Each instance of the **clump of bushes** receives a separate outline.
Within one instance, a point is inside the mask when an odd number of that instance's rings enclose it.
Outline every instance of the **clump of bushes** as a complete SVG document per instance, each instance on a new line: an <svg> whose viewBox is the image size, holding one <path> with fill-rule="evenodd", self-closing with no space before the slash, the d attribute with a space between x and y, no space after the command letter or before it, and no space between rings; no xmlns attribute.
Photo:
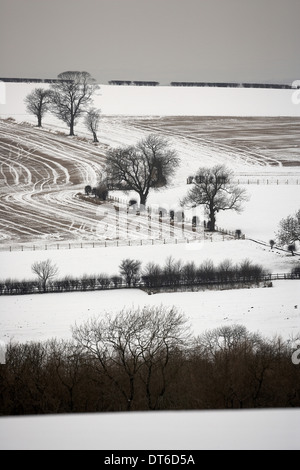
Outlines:
<svg viewBox="0 0 300 470"><path fill-rule="evenodd" d="M253 263L247 259L238 264L233 264L231 260L225 260L216 266L212 260L206 260L198 266L193 262L184 263L177 261L170 257L162 267L155 263L151 262L146 265L143 271L142 278L147 287L163 286L183 284L184 285L193 285L209 283L224 283L247 282L259 282L267 273L260 265Z"/></svg>

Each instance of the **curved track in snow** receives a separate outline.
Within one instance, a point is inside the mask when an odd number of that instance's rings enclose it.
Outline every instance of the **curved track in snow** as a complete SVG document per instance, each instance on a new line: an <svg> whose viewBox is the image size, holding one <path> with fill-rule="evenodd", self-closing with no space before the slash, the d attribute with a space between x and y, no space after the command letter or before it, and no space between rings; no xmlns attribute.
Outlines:
<svg viewBox="0 0 300 470"><path fill-rule="evenodd" d="M127 207L123 204L110 203L103 206L84 201L78 195L87 184L96 185L104 163L105 144L94 145L81 139L72 138L26 125L0 121L0 244L4 246L20 243L44 244L53 242L72 241L97 241L121 239L137 240L151 238L174 237L180 238L184 236L191 239L196 236L191 229L187 230L187 224L183 235L182 224L178 223L172 227L166 222L160 223L158 214L153 215L150 220L147 213L138 217L133 212L127 213ZM123 137L113 145L124 145Z"/></svg>
<svg viewBox="0 0 300 470"><path fill-rule="evenodd" d="M200 166L210 166L219 163L225 163L235 171L237 178L245 176L262 177L272 176L285 178L289 176L300 175L300 118L290 117L267 118L261 117L236 117L170 116L152 116L128 117L116 116L102 120L100 139L108 145L125 145L136 141L151 133L158 133L168 139L171 145L178 153L181 159L181 163L176 179L181 178L181 183L189 176L193 175Z"/></svg>
<svg viewBox="0 0 300 470"><path fill-rule="evenodd" d="M41 240L59 240L84 238L86 232L93 231L96 217L95 206L87 204L75 197L76 193L80 192L86 184L95 185L102 170L104 158L103 153L103 147L86 143L76 139L70 139L35 128L4 122L0 122L0 225L1 241L10 242ZM85 225L85 230L81 229Z"/></svg>
<svg viewBox="0 0 300 470"><path fill-rule="evenodd" d="M133 214L127 214L125 205L109 204L104 207L84 201L77 196L86 184L95 185L103 168L107 146L121 146L133 144L150 133L158 133L168 138L171 146L177 151L181 163L171 186L185 185L187 177L194 174L199 166L208 166L218 163L225 163L234 168L236 174L261 176L270 175L300 175L300 120L290 119L267 120L261 119L173 117L117 117L103 117L98 137L101 143L96 145L82 138L71 138L49 130L39 129L29 124L19 124L8 121L0 121L0 244L4 246L17 243L45 243L65 241L102 241L106 239L137 239L177 237L195 238L186 223L184 234L180 223L171 228L167 221L160 223L156 213L149 220L146 214L138 218ZM78 133L84 137L83 129L78 125Z"/></svg>

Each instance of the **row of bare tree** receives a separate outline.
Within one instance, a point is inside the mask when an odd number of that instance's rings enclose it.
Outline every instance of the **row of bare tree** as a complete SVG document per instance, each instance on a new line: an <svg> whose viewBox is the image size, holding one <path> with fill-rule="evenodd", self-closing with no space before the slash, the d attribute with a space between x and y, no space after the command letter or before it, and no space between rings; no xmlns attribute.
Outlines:
<svg viewBox="0 0 300 470"><path fill-rule="evenodd" d="M300 407L300 368L292 360L293 349L290 342L284 342L279 338L270 340L249 331L242 325L223 326L207 331L197 337L193 336L187 319L173 307L146 307L141 310L124 310L113 316L108 315L99 320L92 319L72 329L73 335L72 340L54 340L42 343L13 343L9 345L6 354L6 363L0 366L0 416L13 415L112 411L249 408Z"/></svg>
<svg viewBox="0 0 300 470"><path fill-rule="evenodd" d="M80 117L84 114L85 118L84 122L88 130L92 133L94 142L98 142L97 133L100 117L100 110L90 106L91 104L93 95L100 87L88 72L68 71L58 75L58 79L50 84L49 88L36 88L26 96L25 101L27 111L37 117L38 127L42 127L42 119L45 114L50 111L58 118L64 122L69 128L69 135L73 136L76 123Z"/></svg>
<svg viewBox="0 0 300 470"><path fill-rule="evenodd" d="M0 294L25 294L39 292L64 292L127 287L158 287L186 285L190 286L211 283L219 284L249 282L257 283L269 275L260 265L253 263L247 259L238 264L234 264L227 258L216 267L212 260L206 260L198 266L193 262L184 263L180 260L176 260L172 257L168 257L163 266L153 262L148 262L142 269L142 261L128 258L121 261L119 268L119 273L111 276L104 273L94 276L84 275L80 277L65 276L61 279L54 279L58 272L58 268L50 260L35 262L32 266L32 270L38 277L38 281L26 280L20 281L9 279L0 282Z"/></svg>

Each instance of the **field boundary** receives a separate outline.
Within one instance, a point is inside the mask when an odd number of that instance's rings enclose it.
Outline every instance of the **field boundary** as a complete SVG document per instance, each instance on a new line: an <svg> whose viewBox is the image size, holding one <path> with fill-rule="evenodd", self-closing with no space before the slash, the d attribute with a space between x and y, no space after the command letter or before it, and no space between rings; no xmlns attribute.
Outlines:
<svg viewBox="0 0 300 470"><path fill-rule="evenodd" d="M185 280L163 281L156 280L152 281L139 279L133 282L130 286L122 279L118 277L114 281L114 276L101 279L93 277L76 278L59 280L50 282L44 287L40 281L17 281L9 280L0 282L0 295L21 295L51 293L83 292L126 289L139 289L146 290L149 294L153 294L156 290L163 291L173 290L171 291L215 287L232 289L238 287L242 288L263 283L263 287L272 287L272 281L283 280L300 280L300 275L291 273L272 273L274 274L252 275L248 275L227 278L226 275L203 279L196 279L192 281Z"/></svg>
<svg viewBox="0 0 300 470"><path fill-rule="evenodd" d="M240 178L234 180L238 183L236 184L251 185L299 185L300 183L300 182L299 178L287 178L289 179L281 178L270 178L266 179L252 178ZM299 168L298 166L295 168Z"/></svg>
<svg viewBox="0 0 300 470"><path fill-rule="evenodd" d="M229 239L237 238L234 232L223 229L219 229L214 232L199 232L194 234L193 238L182 237L182 238L173 237L134 239L116 239L96 241L76 241L66 242L38 243L37 244L31 243L14 244L6 245L7 244L0 245L0 252L7 251L11 252L16 251L37 251L81 249L88 248L113 247L147 246L173 244L191 244L197 242L213 242L216 234L218 238L217 241L225 241ZM240 239L245 239L245 235L241 235Z"/></svg>

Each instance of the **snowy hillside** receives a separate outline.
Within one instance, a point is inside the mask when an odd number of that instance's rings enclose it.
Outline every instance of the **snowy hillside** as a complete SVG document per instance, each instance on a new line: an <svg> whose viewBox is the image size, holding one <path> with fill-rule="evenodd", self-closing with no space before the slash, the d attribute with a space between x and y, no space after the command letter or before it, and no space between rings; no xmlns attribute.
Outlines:
<svg viewBox="0 0 300 470"><path fill-rule="evenodd" d="M296 90L288 89L231 88L204 87L140 86L117 86L100 84L100 89L94 99L95 106L101 108L103 115L146 116L156 116L160 115L169 116L300 116L300 106L295 104L293 98ZM6 105L0 104L0 114L13 114L24 115L24 108L20 107L23 97L40 84L16 83L5 83ZM40 86L48 87L47 83Z"/></svg>
<svg viewBox="0 0 300 470"><path fill-rule="evenodd" d="M248 258L272 273L288 273L299 261L299 254L293 257L287 251L269 248L269 240L275 237L279 221L299 209L300 189L300 106L293 103L293 90L150 87L114 86L102 85L93 102L102 112L98 146L92 144L88 132L80 121L76 127L77 138L67 138L67 127L48 113L45 117L42 129L35 129L35 117L26 113L24 98L37 84L6 83L5 97L0 104L0 119L13 118L14 122L0 121L1 152L0 181L1 216L0 227L0 279L33 279L31 266L34 261L50 258L59 267L59 276L77 276L105 273L109 275L117 274L122 258L140 259L144 265L151 260L162 265L170 254L176 260L201 262L210 259L216 264L228 258L236 264ZM0 449L49 448L160 449L299 448L299 411L261 410L233 412L193 412L130 414L113 414L26 418L0 418ZM177 306L189 319L196 334L221 325L243 324L252 332L259 332L269 338L279 335L285 340L295 342L300 332L300 309L299 280L274 281L272 288L257 287L252 289L208 290L150 295L138 289L0 297L0 342L19 341L41 341L51 338L70 339L72 326L90 317L118 311L125 307L151 305ZM238 240L218 234L204 237L203 224L199 228L196 241L192 232L187 233L189 243L163 243L158 222L153 222L153 246L148 239L148 226L142 218L126 234L127 219L120 223L120 246L116 246L116 210L110 206L106 213L101 207L81 201L77 196L87 183L95 184L102 169L106 147L133 144L150 132L157 132L169 138L171 143L182 161L170 188L149 194L149 205L168 209L178 207L187 189L186 179L200 167L224 162L234 170L238 182L246 188L250 198L241 214L230 212L217 214L217 225L228 230L241 229L247 239ZM71 243L94 242L108 240L108 247L83 248L71 249ZM121 197L120 208L131 195L118 192L114 196ZM217 116L210 120L203 116ZM180 238L180 227L175 234ZM128 241L137 243L128 247Z"/></svg>

